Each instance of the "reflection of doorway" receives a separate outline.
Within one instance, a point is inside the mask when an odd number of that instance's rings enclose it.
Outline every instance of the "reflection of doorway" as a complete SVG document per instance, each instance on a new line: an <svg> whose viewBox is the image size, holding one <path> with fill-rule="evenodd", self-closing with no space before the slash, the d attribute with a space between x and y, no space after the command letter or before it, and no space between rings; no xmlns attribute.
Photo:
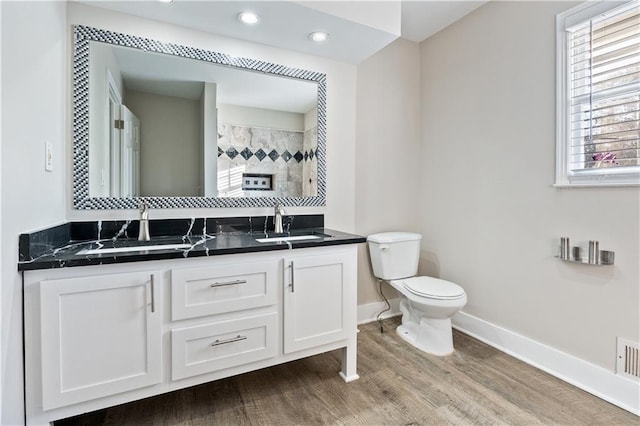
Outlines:
<svg viewBox="0 0 640 426"><path fill-rule="evenodd" d="M134 197L140 195L140 121L126 106L122 105L122 98L110 73L108 72L109 131L110 151L110 196L115 197Z"/></svg>
<svg viewBox="0 0 640 426"><path fill-rule="evenodd" d="M121 197L134 197L139 195L140 191L140 184L139 180L140 172L140 120L125 106L121 104L121 112L120 119L123 124L120 137L121 143L121 160L120 171Z"/></svg>

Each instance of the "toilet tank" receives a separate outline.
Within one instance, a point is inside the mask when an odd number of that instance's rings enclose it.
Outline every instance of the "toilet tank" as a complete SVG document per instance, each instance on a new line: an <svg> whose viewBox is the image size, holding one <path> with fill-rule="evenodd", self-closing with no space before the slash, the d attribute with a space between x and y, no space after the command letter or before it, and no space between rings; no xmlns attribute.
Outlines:
<svg viewBox="0 0 640 426"><path fill-rule="evenodd" d="M416 233L404 232L384 232L386 233L371 234L367 239L373 271L376 277L386 280L392 280L415 276L417 272L419 258L421 235Z"/></svg>

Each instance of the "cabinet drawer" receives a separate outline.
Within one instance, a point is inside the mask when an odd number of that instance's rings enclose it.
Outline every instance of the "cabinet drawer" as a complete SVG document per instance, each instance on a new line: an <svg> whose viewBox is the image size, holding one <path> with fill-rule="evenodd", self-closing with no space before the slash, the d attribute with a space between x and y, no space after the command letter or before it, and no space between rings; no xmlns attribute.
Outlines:
<svg viewBox="0 0 640 426"><path fill-rule="evenodd" d="M272 313L235 320L175 329L171 331L172 362L171 375L173 381L249 363L276 356L277 352L277 313Z"/></svg>
<svg viewBox="0 0 640 426"><path fill-rule="evenodd" d="M277 300L276 291L276 283L277 261L270 262L238 263L199 268L172 269L171 274L171 288L172 320L177 320L254 308L275 304Z"/></svg>

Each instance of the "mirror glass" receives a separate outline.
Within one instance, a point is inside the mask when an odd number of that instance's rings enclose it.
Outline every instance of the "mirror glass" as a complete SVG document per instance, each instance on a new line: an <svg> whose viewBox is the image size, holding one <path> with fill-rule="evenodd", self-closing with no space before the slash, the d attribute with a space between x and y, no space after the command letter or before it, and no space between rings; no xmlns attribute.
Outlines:
<svg viewBox="0 0 640 426"><path fill-rule="evenodd" d="M108 208L136 208L142 201L154 208L222 207L249 207L272 206L277 203L288 205L325 205L325 75L304 70L182 46L77 25L74 58L74 206L81 209Z"/></svg>

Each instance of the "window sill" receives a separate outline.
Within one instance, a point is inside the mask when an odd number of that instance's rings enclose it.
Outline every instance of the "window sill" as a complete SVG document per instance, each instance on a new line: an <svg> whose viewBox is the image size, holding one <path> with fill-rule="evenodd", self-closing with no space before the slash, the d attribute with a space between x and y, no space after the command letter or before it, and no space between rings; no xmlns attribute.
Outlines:
<svg viewBox="0 0 640 426"><path fill-rule="evenodd" d="M575 171L569 173L561 172L556 175L556 180L553 186L558 188L587 187L617 187L630 186L635 187L640 186L640 166L632 166L634 167L607 168Z"/></svg>
<svg viewBox="0 0 640 426"><path fill-rule="evenodd" d="M613 187L640 187L640 182L617 182L602 182L598 183L594 182L586 182L584 183L558 183L551 185L555 188L590 188Z"/></svg>

